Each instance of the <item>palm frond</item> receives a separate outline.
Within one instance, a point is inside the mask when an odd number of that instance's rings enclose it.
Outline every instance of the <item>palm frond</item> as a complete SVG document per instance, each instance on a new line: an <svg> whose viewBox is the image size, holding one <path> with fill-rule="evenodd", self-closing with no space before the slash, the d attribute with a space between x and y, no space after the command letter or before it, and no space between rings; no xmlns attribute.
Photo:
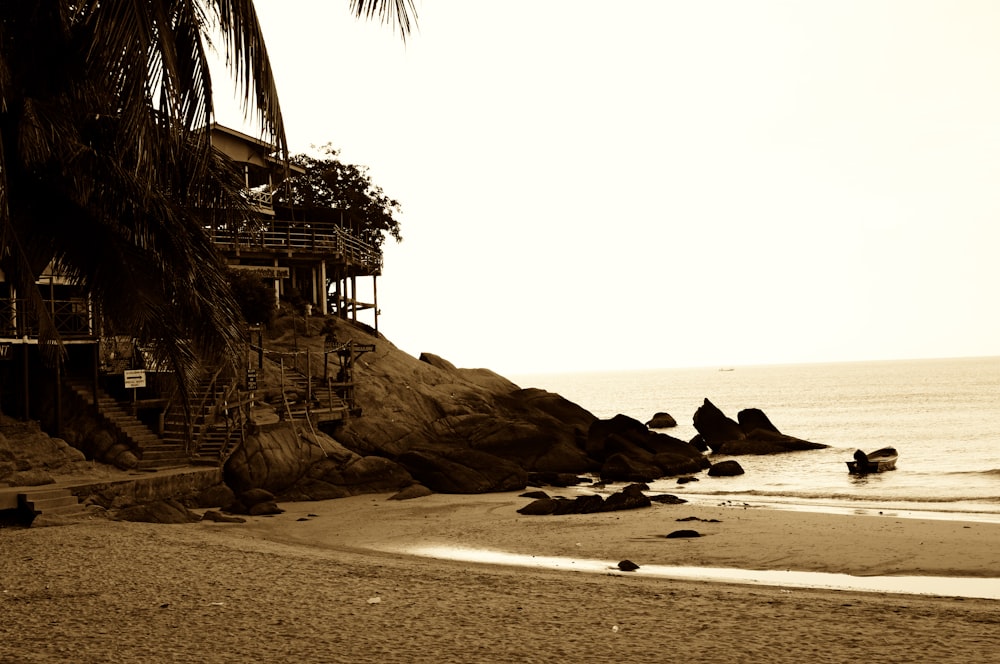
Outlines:
<svg viewBox="0 0 1000 664"><path fill-rule="evenodd" d="M351 0L351 10L357 18L371 19L377 17L385 24L391 25L400 31L401 38L405 41L417 24L417 12L413 0Z"/></svg>

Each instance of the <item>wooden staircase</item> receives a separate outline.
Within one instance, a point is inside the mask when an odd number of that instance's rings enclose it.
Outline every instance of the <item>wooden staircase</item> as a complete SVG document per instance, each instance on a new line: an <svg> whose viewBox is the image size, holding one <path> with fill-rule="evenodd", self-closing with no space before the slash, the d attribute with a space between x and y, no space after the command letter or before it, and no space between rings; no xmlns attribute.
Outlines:
<svg viewBox="0 0 1000 664"><path fill-rule="evenodd" d="M296 370L286 372L284 378L286 383L285 392L288 411L285 415L290 415L292 419L304 419L308 416L315 422L322 422L346 419L349 415L349 406L322 377L314 377L310 378Z"/></svg>
<svg viewBox="0 0 1000 664"><path fill-rule="evenodd" d="M184 445L189 433L193 451L190 459L191 463L218 465L224 462L226 457L240 437L240 432L238 428L227 427L224 418L221 422L217 421L214 412L217 401L225 395L226 387L215 381L213 376L209 375L202 379L190 397L193 411L189 431L184 416L183 407L178 403L169 408L164 416L163 439L173 444Z"/></svg>
<svg viewBox="0 0 1000 664"><path fill-rule="evenodd" d="M137 451L140 459L137 469L144 470L156 470L190 465L190 459L183 439L169 439L158 435L130 412L115 398L98 388L96 402L93 396L93 385L81 380L68 380L67 383L75 393L89 405L94 406L98 415L115 430L128 440L132 449Z"/></svg>

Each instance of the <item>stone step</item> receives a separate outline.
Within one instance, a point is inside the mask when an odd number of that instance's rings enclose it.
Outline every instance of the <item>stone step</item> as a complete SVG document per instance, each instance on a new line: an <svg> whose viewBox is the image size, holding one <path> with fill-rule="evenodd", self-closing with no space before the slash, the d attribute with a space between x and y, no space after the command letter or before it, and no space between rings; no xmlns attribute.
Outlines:
<svg viewBox="0 0 1000 664"><path fill-rule="evenodd" d="M79 505L78 498L71 494L63 496L39 499L35 499L33 496L26 501L27 505L36 512L49 512L57 508Z"/></svg>
<svg viewBox="0 0 1000 664"><path fill-rule="evenodd" d="M85 512L85 508L79 504L78 498L67 489L57 489L33 488L25 491L18 496L19 502L26 510L35 515L41 514L52 515L50 514L68 515Z"/></svg>
<svg viewBox="0 0 1000 664"><path fill-rule="evenodd" d="M148 461L170 459L177 459L186 458L187 454L181 449L170 449L148 448L142 451L142 461Z"/></svg>

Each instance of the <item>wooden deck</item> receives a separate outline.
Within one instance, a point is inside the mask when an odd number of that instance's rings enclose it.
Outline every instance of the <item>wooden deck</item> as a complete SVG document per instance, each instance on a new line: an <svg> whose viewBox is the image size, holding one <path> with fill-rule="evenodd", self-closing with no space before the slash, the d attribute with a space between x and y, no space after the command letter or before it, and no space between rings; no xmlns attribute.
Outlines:
<svg viewBox="0 0 1000 664"><path fill-rule="evenodd" d="M284 258L322 258L344 264L352 273L360 275L379 275L382 267L382 254L380 248L367 244L336 224L327 222L299 222L272 220L264 223L260 230L232 229L211 227L206 229L214 243L225 252L246 258L266 258L278 255Z"/></svg>

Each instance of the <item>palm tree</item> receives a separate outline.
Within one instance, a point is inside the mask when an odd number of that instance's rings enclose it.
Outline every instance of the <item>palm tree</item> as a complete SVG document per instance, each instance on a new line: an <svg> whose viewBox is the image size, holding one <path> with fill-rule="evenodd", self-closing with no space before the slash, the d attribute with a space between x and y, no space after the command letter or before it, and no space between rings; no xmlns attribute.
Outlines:
<svg viewBox="0 0 1000 664"><path fill-rule="evenodd" d="M283 158L288 154L275 83L253 0L33 0L0 2L0 268L22 296L33 302L41 324L40 341L54 359L60 357L61 341L43 306L36 282L44 266L55 263L76 284L88 291L110 329L157 343L162 358L181 376L189 376L197 354L213 356L236 350L242 336L239 309L229 292L223 264L203 230L203 212L247 218L240 177L212 150L208 128L213 116L212 85L206 56L211 34L217 35L246 109ZM353 0L351 7L357 16L378 16L408 34L415 11L410 0Z"/></svg>

